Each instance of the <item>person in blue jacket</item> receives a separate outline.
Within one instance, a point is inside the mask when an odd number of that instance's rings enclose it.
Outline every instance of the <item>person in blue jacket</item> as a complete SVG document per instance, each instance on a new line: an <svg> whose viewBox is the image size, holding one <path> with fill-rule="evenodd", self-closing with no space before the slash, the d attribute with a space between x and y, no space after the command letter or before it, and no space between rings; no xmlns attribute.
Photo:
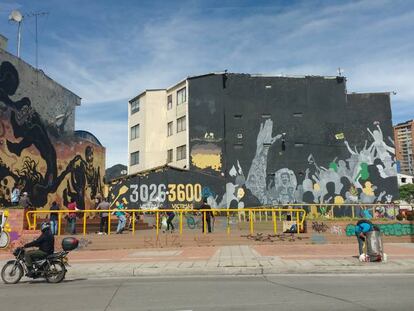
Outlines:
<svg viewBox="0 0 414 311"><path fill-rule="evenodd" d="M364 219L358 221L355 227L355 234L357 238L359 247L359 254L360 256L363 252L363 245L366 237L366 233L367 233L374 230L374 227L371 221L367 220L368 219Z"/></svg>

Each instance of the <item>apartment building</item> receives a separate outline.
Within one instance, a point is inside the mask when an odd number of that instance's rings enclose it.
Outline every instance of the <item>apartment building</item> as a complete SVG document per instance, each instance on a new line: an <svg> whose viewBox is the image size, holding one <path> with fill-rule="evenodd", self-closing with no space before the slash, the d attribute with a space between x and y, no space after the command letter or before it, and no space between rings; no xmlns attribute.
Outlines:
<svg viewBox="0 0 414 311"><path fill-rule="evenodd" d="M413 145L414 135L413 128L414 130L414 120L410 120L405 122L398 124L394 126L394 138L396 150L396 157L400 164L400 172L404 174L414 175L414 155L414 149Z"/></svg>
<svg viewBox="0 0 414 311"><path fill-rule="evenodd" d="M168 165L184 169L188 169L189 165L188 152L188 143L189 137L187 129L188 125L188 83L186 79L167 89L160 89L146 90L134 98L129 101L128 110L128 125L129 129L128 144L129 155L128 168L128 173L131 174L139 172L168 164Z"/></svg>

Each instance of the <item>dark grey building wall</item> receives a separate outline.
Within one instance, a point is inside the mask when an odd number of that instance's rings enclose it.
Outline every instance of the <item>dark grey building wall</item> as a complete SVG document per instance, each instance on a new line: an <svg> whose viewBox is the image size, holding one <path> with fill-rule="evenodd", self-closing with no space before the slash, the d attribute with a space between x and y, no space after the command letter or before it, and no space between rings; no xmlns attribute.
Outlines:
<svg viewBox="0 0 414 311"><path fill-rule="evenodd" d="M307 77L303 78L271 77L257 77L239 74L209 75L189 80L189 100L190 158L194 149L208 151L212 149L221 151L221 169L201 168L190 159L192 170L208 172L208 174L225 176L227 188L225 195L228 204L239 205L264 204L285 204L290 202L327 203L360 202L371 203L398 198L393 142L389 139L392 130L389 94L346 94L346 82L344 78ZM212 204L221 204L217 198Z"/></svg>

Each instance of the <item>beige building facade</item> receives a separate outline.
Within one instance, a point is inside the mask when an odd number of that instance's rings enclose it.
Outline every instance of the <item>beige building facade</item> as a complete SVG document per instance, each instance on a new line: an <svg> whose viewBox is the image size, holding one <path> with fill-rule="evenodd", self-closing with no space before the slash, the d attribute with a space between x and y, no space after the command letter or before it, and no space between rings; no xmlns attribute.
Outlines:
<svg viewBox="0 0 414 311"><path fill-rule="evenodd" d="M140 172L167 164L171 166L185 169L189 169L189 163L188 150L189 146L188 123L188 81L184 80L167 89L146 90L129 101L128 106L128 174L132 174Z"/></svg>

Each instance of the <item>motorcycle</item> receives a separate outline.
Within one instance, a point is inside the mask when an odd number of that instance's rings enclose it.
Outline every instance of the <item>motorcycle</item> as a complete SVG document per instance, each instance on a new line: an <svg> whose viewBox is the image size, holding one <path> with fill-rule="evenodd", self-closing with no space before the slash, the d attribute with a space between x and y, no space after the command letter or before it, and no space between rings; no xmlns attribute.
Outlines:
<svg viewBox="0 0 414 311"><path fill-rule="evenodd" d="M67 271L66 267L69 266L67 257L68 251L61 251L52 254L41 260L34 261L34 268L33 273L30 277L34 279L41 278L45 278L48 283L58 283L64 280ZM8 261L1 270L1 277L4 283L9 284L15 284L19 282L22 277L28 273L28 268L24 259L25 250L22 248L16 248L13 253L16 259Z"/></svg>

